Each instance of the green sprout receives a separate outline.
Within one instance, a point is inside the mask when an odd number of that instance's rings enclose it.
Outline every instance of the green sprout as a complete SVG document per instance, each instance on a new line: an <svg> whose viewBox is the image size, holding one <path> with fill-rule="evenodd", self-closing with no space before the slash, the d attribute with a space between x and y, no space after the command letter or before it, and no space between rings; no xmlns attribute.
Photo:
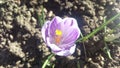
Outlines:
<svg viewBox="0 0 120 68"><path fill-rule="evenodd" d="M117 14L111 18L107 21L105 22L99 27L92 32L86 36L82 38L81 37L78 41L77 39L77 42L82 42L87 40L91 37L92 37L98 32L101 30L107 25L111 22L115 20L119 17L120 17L120 13Z"/></svg>
<svg viewBox="0 0 120 68"><path fill-rule="evenodd" d="M42 5L41 8L42 10L41 15L37 14L38 18L39 23L40 21L40 26L42 27L45 21L45 17L44 14L45 16L44 11L44 7Z"/></svg>

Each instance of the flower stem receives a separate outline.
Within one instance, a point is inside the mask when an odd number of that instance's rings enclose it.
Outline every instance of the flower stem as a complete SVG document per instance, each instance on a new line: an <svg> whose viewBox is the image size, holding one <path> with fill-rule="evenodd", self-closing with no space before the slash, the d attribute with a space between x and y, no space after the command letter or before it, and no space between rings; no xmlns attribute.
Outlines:
<svg viewBox="0 0 120 68"><path fill-rule="evenodd" d="M48 56L48 57L44 63L42 67L42 68L46 68L46 66L51 58L55 55L52 53L52 54Z"/></svg>

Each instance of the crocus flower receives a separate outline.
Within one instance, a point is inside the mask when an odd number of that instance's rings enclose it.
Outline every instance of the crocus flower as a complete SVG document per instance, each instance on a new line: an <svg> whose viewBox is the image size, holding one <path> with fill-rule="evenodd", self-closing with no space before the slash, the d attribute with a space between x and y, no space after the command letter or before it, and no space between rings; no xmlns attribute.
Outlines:
<svg viewBox="0 0 120 68"><path fill-rule="evenodd" d="M54 54L61 56L68 56L74 53L75 51L76 46L75 42L78 38L80 35L80 30L78 26L77 21L73 18L67 18L61 19L61 18L57 16L55 17L50 21L48 21L43 25L42 30L42 36L44 40L47 45L51 50Z"/></svg>

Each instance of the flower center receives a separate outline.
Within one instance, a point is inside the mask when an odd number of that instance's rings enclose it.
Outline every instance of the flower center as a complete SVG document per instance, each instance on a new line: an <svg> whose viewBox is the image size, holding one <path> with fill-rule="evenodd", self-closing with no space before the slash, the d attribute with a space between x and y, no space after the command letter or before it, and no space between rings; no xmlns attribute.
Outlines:
<svg viewBox="0 0 120 68"><path fill-rule="evenodd" d="M60 43L62 35L62 31L57 29L55 31L55 36L56 34L55 39L55 43L58 44Z"/></svg>
<svg viewBox="0 0 120 68"><path fill-rule="evenodd" d="M56 28L55 34L61 36L62 35L62 31L57 29Z"/></svg>

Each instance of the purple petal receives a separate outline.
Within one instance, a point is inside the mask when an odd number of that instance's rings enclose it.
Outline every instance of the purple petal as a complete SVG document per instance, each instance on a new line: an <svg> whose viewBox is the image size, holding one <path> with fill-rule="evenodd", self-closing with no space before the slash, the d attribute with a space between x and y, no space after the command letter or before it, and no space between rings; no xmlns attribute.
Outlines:
<svg viewBox="0 0 120 68"><path fill-rule="evenodd" d="M68 26L69 27L75 25L78 27L78 25L76 19L72 18L64 18L63 20L64 24L63 22L64 26Z"/></svg>
<svg viewBox="0 0 120 68"><path fill-rule="evenodd" d="M65 47L65 48L68 47L66 48L73 46L70 44L74 44L74 43L78 38L80 35L80 29L78 28L77 21L75 19L71 18L69 19L64 19L66 23L63 25L62 26L62 33L63 31L62 41L60 47L64 48ZM63 28L66 27L65 29ZM68 26L67 24L68 22ZM66 45L67 46L65 46L65 45Z"/></svg>
<svg viewBox="0 0 120 68"><path fill-rule="evenodd" d="M43 26L41 30L43 39L46 43L46 38L48 35L48 26L50 23L50 21L47 21Z"/></svg>
<svg viewBox="0 0 120 68"><path fill-rule="evenodd" d="M50 25L49 30L50 31L49 35L54 36L55 35L55 31L56 29L60 29L61 28L60 24L62 21L63 20L59 17L57 16L53 18Z"/></svg>
<svg viewBox="0 0 120 68"><path fill-rule="evenodd" d="M53 51L53 53L57 54L55 55L63 56L67 56L72 55L75 51L76 45L74 44L73 46L68 49L62 50L58 52Z"/></svg>
<svg viewBox="0 0 120 68"><path fill-rule="evenodd" d="M74 29L78 30L78 34L80 34L80 30L78 26L77 21L73 18L64 18L62 23L61 24L61 29L64 34L65 35L71 32L68 32L72 29ZM78 35L78 37L79 37L79 36Z"/></svg>
<svg viewBox="0 0 120 68"><path fill-rule="evenodd" d="M72 26L75 20L76 19L70 18L65 18L63 19L64 25L68 26Z"/></svg>
<svg viewBox="0 0 120 68"><path fill-rule="evenodd" d="M76 41L79 36L79 31L76 29L73 29L65 31L68 33L64 34L63 35L62 44L65 44Z"/></svg>
<svg viewBox="0 0 120 68"><path fill-rule="evenodd" d="M72 42L61 44L58 46L62 49L68 49L72 46L73 46L75 42L76 41Z"/></svg>

